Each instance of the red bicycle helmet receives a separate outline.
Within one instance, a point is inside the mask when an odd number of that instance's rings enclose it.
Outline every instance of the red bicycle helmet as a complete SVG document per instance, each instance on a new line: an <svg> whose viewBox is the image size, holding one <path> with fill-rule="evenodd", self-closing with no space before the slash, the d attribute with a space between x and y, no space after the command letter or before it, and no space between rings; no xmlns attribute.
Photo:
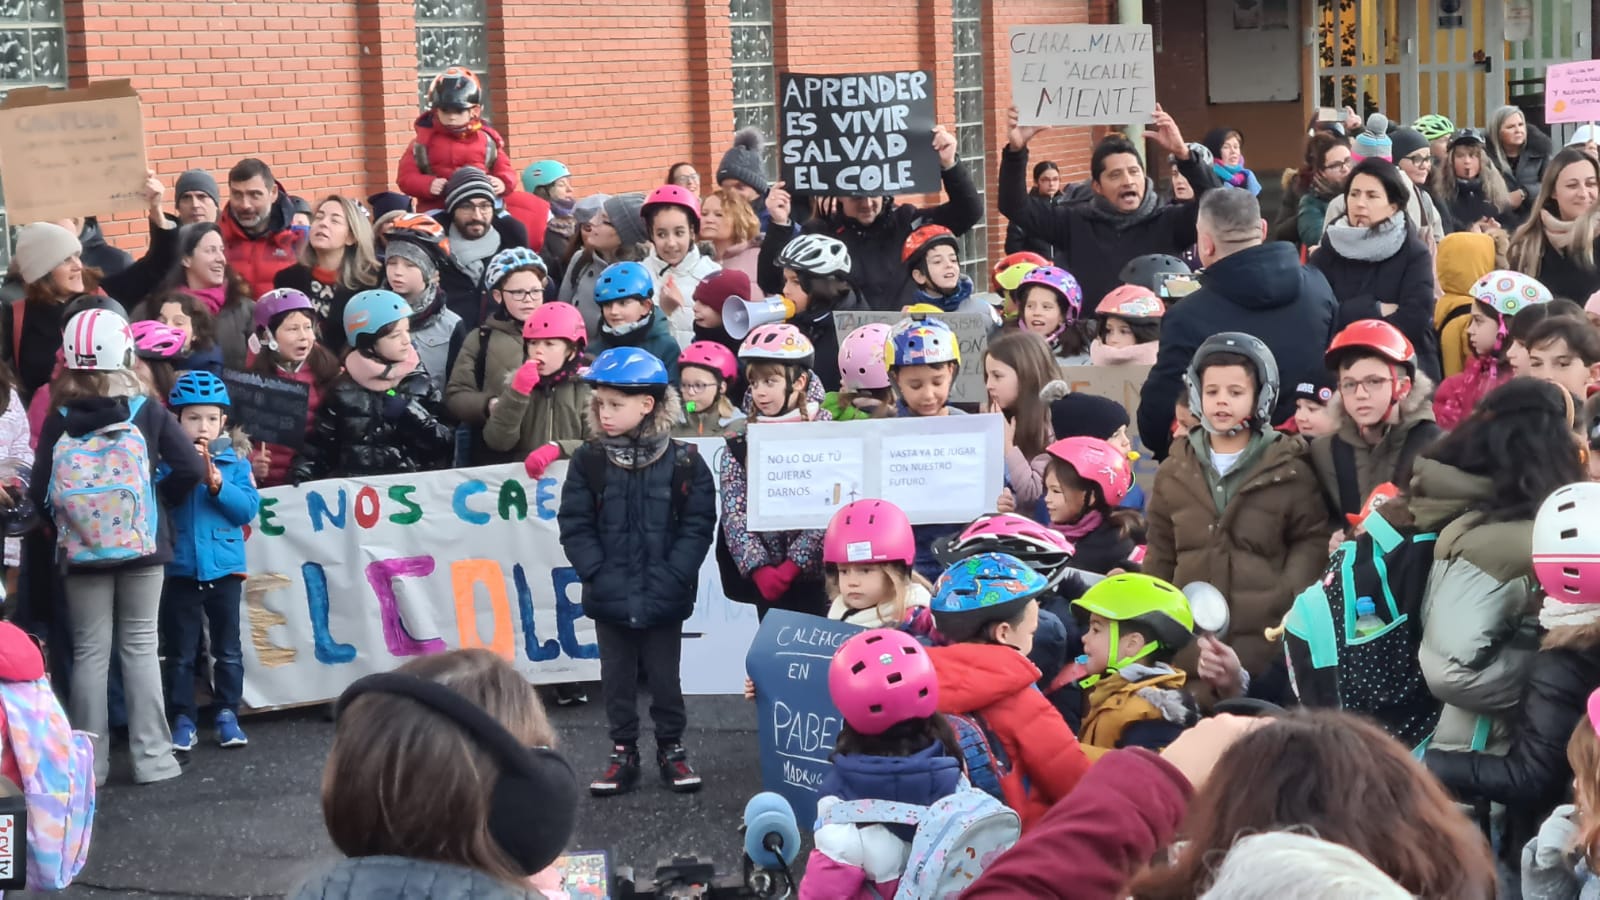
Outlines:
<svg viewBox="0 0 1600 900"><path fill-rule="evenodd" d="M1028 251L1022 251L1006 255L993 266L991 272L991 282L994 291L998 292L1015 290L1022 277L1034 268L1052 265L1051 261L1039 254Z"/></svg>
<svg viewBox="0 0 1600 900"><path fill-rule="evenodd" d="M959 251L959 241L950 229L939 225L924 225L914 230L905 241L902 250L902 262L913 267L920 264L927 253L934 247L945 244Z"/></svg>
<svg viewBox="0 0 1600 900"><path fill-rule="evenodd" d="M1393 364L1404 366L1409 374L1414 374L1417 360L1413 345L1400 330L1393 325L1381 319L1366 319L1352 323L1338 333L1333 339L1325 353L1325 363L1330 370L1337 370L1341 359L1352 351L1358 351L1377 356Z"/></svg>

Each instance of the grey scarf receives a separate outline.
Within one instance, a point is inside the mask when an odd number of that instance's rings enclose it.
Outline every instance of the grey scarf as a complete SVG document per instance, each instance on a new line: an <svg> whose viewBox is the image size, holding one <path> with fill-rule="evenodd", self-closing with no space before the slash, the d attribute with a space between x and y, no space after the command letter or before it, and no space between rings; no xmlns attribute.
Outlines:
<svg viewBox="0 0 1600 900"><path fill-rule="evenodd" d="M661 458L671 440L670 431L655 429L648 420L633 432L612 437L602 436L599 441L611 463L622 468L632 470L645 468Z"/></svg>
<svg viewBox="0 0 1600 900"><path fill-rule="evenodd" d="M452 224L449 234L451 256L457 266L475 282L481 279L487 263L501 248L501 238L499 232L491 225L483 237L476 239L468 239Z"/></svg>
<svg viewBox="0 0 1600 900"><path fill-rule="evenodd" d="M1124 212L1114 207L1111 202L1099 194L1095 194L1086 204L1082 204L1079 208L1082 214L1087 218L1098 223L1109 225L1113 230L1120 232L1139 225L1147 221L1156 214L1158 203L1157 192L1147 178L1144 195L1138 208L1130 212Z"/></svg>
<svg viewBox="0 0 1600 900"><path fill-rule="evenodd" d="M1373 227L1363 227L1354 225L1345 220L1327 225L1324 231L1324 239L1338 255L1350 260L1369 262L1383 261L1395 256L1403 246L1408 232L1406 216L1403 209L1398 211L1389 219Z"/></svg>

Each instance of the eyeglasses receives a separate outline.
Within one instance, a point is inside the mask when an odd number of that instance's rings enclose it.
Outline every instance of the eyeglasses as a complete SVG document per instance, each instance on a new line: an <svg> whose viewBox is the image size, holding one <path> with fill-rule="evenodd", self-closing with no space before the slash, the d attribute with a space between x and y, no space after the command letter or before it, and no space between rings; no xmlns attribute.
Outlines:
<svg viewBox="0 0 1600 900"><path fill-rule="evenodd" d="M1392 384L1392 378L1373 376L1359 380L1341 380L1338 386L1340 393L1344 395L1355 395L1359 392L1363 392L1369 395L1375 395L1386 387Z"/></svg>
<svg viewBox="0 0 1600 900"><path fill-rule="evenodd" d="M693 393L697 394L716 390L718 386L714 383L698 382L680 382L680 390L685 393Z"/></svg>
<svg viewBox="0 0 1600 900"><path fill-rule="evenodd" d="M536 298L542 298L544 293L543 288L538 289L516 290L500 290L499 292L504 299L520 302L524 302Z"/></svg>
<svg viewBox="0 0 1600 900"><path fill-rule="evenodd" d="M1428 167L1433 165L1434 161L1431 153L1425 152L1403 157L1403 160L1409 162L1418 167Z"/></svg>
<svg viewBox="0 0 1600 900"><path fill-rule="evenodd" d="M1322 166L1322 171L1338 171L1350 169L1353 164L1351 157L1347 157L1339 161Z"/></svg>
<svg viewBox="0 0 1600 900"><path fill-rule="evenodd" d="M476 213L493 213L495 210L495 204L489 201L478 200L476 201L468 201L455 208L459 209L464 208Z"/></svg>

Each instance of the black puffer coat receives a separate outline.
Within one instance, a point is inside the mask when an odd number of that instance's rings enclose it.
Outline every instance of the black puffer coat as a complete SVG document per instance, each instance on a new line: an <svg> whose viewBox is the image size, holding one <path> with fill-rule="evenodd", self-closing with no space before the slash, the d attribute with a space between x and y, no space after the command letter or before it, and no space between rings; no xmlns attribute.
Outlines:
<svg viewBox="0 0 1600 900"><path fill-rule="evenodd" d="M692 615L698 592L698 573L716 532L717 492L710 470L692 446L668 437L681 412L676 393L671 388L640 427L637 448L663 440L668 442L658 457L635 469L613 462L602 443L595 424L592 439L573 453L562 490L558 521L562 547L582 583L583 613L593 620L639 629L675 624ZM597 397L591 401L590 422L598 423ZM594 472L604 472L602 484L591 477Z"/></svg>
<svg viewBox="0 0 1600 900"><path fill-rule="evenodd" d="M1432 253L1407 223L1408 232L1397 250L1389 257L1372 261L1350 258L1340 254L1325 235L1324 243L1309 257L1309 264L1324 274L1339 304L1334 324L1335 333L1354 321L1382 318L1399 329L1413 344L1421 370L1437 383L1442 377L1437 335L1433 327L1435 277ZM1398 309L1387 315L1382 314L1381 303L1395 303ZM1404 212L1397 214L1405 224Z"/></svg>
<svg viewBox="0 0 1600 900"><path fill-rule="evenodd" d="M383 380L376 379L378 364L355 351L346 358L347 371L339 376L324 396L303 449L290 470L293 484L321 478L392 474L448 468L454 460L454 430L443 421L444 409L440 392L432 386L427 372L416 362L414 353Z"/></svg>

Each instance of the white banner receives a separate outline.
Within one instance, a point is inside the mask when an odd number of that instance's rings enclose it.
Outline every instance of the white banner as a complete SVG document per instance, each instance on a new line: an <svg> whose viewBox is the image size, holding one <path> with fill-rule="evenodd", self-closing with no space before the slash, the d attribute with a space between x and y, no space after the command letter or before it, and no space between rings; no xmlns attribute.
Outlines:
<svg viewBox="0 0 1600 900"><path fill-rule="evenodd" d="M556 518L567 464L559 462L535 482L517 464L359 479L334 479L263 490L260 513L247 532L248 579L244 622L245 700L251 707L266 708L329 700L362 675L394 669L413 656L461 647L487 647L508 659L533 683L553 683L599 679L593 623L581 614L579 583L560 548ZM755 608L729 602L721 590L714 557L707 553L694 615L684 623L683 684L686 693L734 693L742 690L744 653L757 630ZM693 441L712 470L721 439Z"/></svg>
<svg viewBox="0 0 1600 900"><path fill-rule="evenodd" d="M962 523L992 508L1004 485L1004 417L996 413L809 423L756 424L747 428L748 528L751 532L825 528L837 508L860 498L881 498L899 506L913 524Z"/></svg>

